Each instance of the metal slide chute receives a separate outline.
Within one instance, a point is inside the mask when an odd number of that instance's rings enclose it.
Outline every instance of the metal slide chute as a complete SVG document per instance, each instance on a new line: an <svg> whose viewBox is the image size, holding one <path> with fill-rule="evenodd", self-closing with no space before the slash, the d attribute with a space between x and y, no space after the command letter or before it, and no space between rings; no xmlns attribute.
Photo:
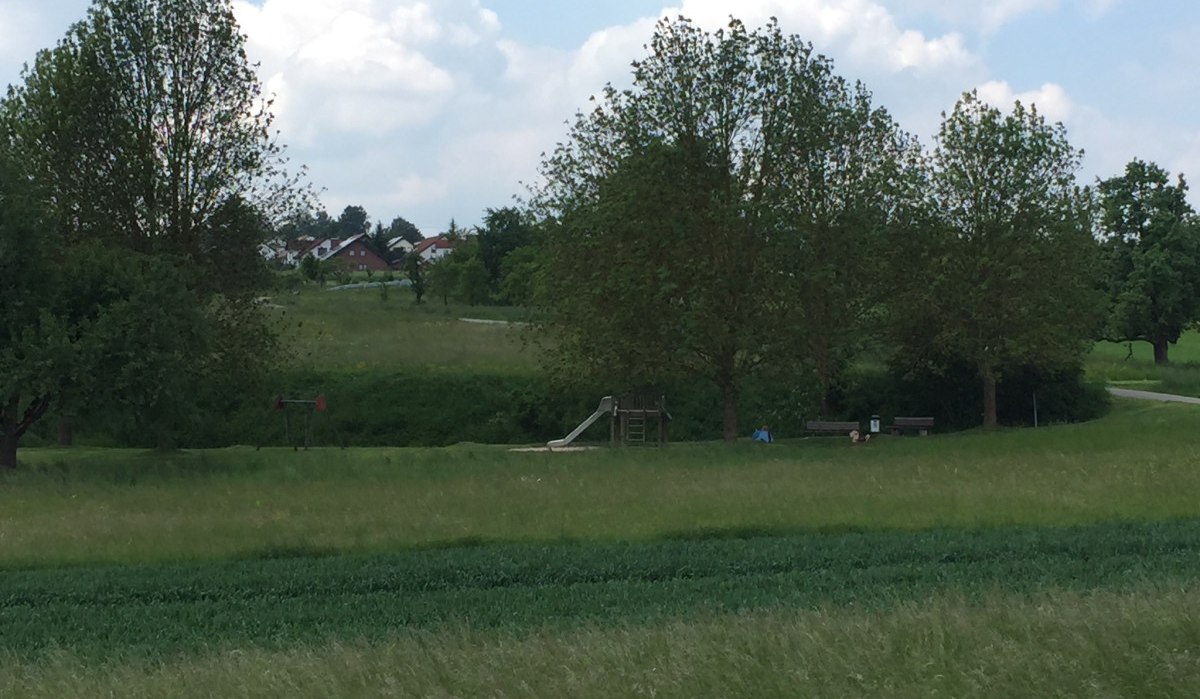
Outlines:
<svg viewBox="0 0 1200 699"><path fill-rule="evenodd" d="M613 396L605 396L600 402L595 412L565 437L561 439L548 441L547 446L552 449L564 447L570 444L589 427L602 417L613 413L614 404L614 400Z"/></svg>

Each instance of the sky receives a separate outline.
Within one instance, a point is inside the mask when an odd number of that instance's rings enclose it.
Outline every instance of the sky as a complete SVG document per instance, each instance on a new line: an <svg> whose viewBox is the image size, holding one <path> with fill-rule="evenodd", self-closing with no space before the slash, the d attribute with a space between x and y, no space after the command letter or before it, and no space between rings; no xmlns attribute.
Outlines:
<svg viewBox="0 0 1200 699"><path fill-rule="evenodd" d="M364 206L374 221L408 218L428 236L444 231L453 217L460 226L478 225L486 209L511 205L537 180L541 156L566 138L568 123L606 83L627 85L632 61L643 56L657 18L684 15L706 29L720 28L734 15L752 28L776 16L784 30L812 43L846 79L861 80L901 126L930 147L942 116L963 92L974 89L988 102L1005 109L1017 98L1066 126L1070 142L1085 153L1079 177L1082 184L1119 174L1133 157L1150 160L1173 172L1200 179L1200 4L1192 0L470 0L234 0L235 11L266 90L275 96L276 126L293 162L305 164L323 205L335 218L346 205ZM18 82L23 66L85 16L90 0L0 0L0 86ZM1191 192L1191 202L1200 209L1200 194Z"/></svg>

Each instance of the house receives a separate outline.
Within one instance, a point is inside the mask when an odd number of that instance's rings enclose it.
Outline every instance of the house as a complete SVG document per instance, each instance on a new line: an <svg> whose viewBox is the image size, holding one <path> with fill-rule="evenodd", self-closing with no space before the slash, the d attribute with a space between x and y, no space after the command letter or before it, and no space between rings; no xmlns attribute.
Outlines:
<svg viewBox="0 0 1200 699"><path fill-rule="evenodd" d="M258 249L259 254L268 262L282 262L282 247L278 241L259 242Z"/></svg>
<svg viewBox="0 0 1200 699"><path fill-rule="evenodd" d="M297 238L288 240L285 242L278 258L284 267L294 267L298 265L300 261L317 243L317 239L311 236L302 236Z"/></svg>
<svg viewBox="0 0 1200 699"><path fill-rule="evenodd" d="M414 246L410 254L414 254L419 256L421 260L426 262L435 261L444 257L450 253L454 246L454 242L445 236L441 235L431 238L426 238Z"/></svg>
<svg viewBox="0 0 1200 699"><path fill-rule="evenodd" d="M388 263L366 245L366 234L360 234L344 240L332 239L324 240L313 246L306 254L313 254L319 261L338 260L348 269L352 271L385 271L390 268Z"/></svg>
<svg viewBox="0 0 1200 699"><path fill-rule="evenodd" d="M413 251L414 245L404 238L399 236L390 239L388 242L388 250L395 257L402 257Z"/></svg>
<svg viewBox="0 0 1200 699"><path fill-rule="evenodd" d="M288 242L278 238L258 243L258 253L268 262L281 267L295 267L297 260L296 251L291 249Z"/></svg>

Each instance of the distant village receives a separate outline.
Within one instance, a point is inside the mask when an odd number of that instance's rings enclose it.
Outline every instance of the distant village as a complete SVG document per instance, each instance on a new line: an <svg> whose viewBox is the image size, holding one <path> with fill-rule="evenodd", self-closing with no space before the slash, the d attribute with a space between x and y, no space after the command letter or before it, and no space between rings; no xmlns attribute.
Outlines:
<svg viewBox="0 0 1200 699"><path fill-rule="evenodd" d="M399 235L388 240L386 259L368 244L368 233L361 233L347 238L304 236L288 240L278 238L260 244L259 251L264 259L280 268L296 268L305 257L314 257L318 262L334 261L351 271L384 271L395 269L398 264L412 255L417 255L424 262L436 261L448 255L455 244L448 236L440 235L422 240L415 244Z"/></svg>

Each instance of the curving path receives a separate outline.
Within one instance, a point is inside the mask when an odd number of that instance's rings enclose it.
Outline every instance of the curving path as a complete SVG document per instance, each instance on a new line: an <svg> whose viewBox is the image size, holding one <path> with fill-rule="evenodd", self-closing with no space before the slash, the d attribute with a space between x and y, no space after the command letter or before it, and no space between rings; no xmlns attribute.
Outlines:
<svg viewBox="0 0 1200 699"><path fill-rule="evenodd" d="M1200 398L1170 394L1161 393L1137 390L1108 387L1108 392L1114 396L1133 399L1166 402L1174 402L1200 405Z"/></svg>

